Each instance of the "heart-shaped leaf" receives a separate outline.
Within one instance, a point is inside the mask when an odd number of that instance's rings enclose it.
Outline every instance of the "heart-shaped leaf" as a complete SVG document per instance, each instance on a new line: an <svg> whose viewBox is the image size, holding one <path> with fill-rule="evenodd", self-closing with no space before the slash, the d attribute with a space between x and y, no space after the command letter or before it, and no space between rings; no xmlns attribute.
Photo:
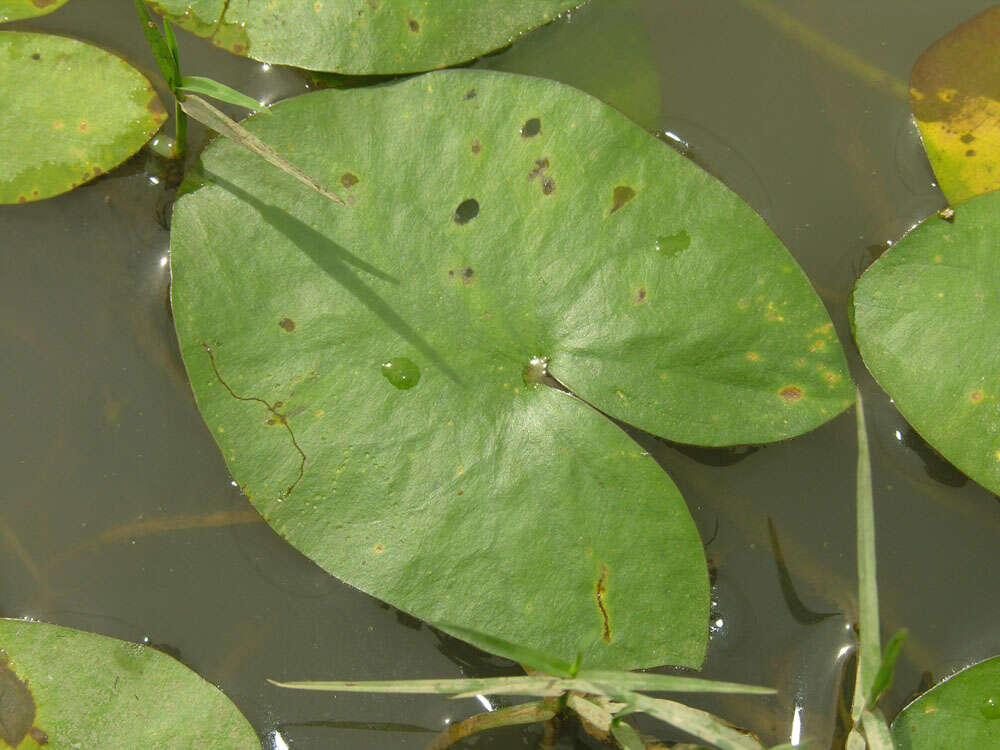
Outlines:
<svg viewBox="0 0 1000 750"><path fill-rule="evenodd" d="M899 411L928 442L958 468L993 492L1000 492L1000 435L996 432L1000 413L1000 353L996 346L1000 331L1000 191L971 199L957 208L951 222L935 215L920 224L875 262L858 282L853 295L854 316L857 342L864 361L881 386L892 396Z"/></svg>
<svg viewBox="0 0 1000 750"><path fill-rule="evenodd" d="M247 127L326 184L340 184L349 205L340 209L226 143L215 143L204 156L207 185L177 202L172 234L173 304L181 348L198 404L238 483L267 520L295 546L335 575L422 618L477 630L571 661L581 650L588 666L640 667L669 662L696 666L703 656L708 608L706 571L700 541L679 493L663 472L610 421L580 401L545 385L545 369L600 410L672 439L712 445L775 440L808 430L845 409L853 395L832 324L799 268L757 214L722 185L609 107L582 93L551 81L499 73L448 70L386 86L309 94L277 105L269 118L250 118Z"/></svg>
<svg viewBox="0 0 1000 750"><path fill-rule="evenodd" d="M1000 747L1000 655L970 666L935 686L905 707L892 723L892 735L900 750L937 750L941 748L973 748L987 750Z"/></svg>
<svg viewBox="0 0 1000 750"><path fill-rule="evenodd" d="M43 623L0 619L0 742L5 747L102 748L199 748L225 750L260 750L260 741L250 724L221 692L177 661L151 647Z"/></svg>
<svg viewBox="0 0 1000 750"><path fill-rule="evenodd" d="M47 198L67 191L115 167L142 147L162 125L167 115L158 96L143 75L120 58L94 46L63 37L31 33L0 31L0 155L0 203L22 203Z"/></svg>
<svg viewBox="0 0 1000 750"><path fill-rule="evenodd" d="M452 0L409 4L376 0L325 0L307 3L300 0L158 0L147 4L180 26L234 53L270 63L288 64L309 69L354 74L384 74L426 71L466 61L506 45L529 30L550 21L555 15L579 5L581 0Z"/></svg>
<svg viewBox="0 0 1000 750"><path fill-rule="evenodd" d="M950 203L955 204L980 194L1000 188L1000 39L1000 5L967 21L936 42L918 59L911 76L911 105L929 158L940 187Z"/></svg>
<svg viewBox="0 0 1000 750"><path fill-rule="evenodd" d="M64 5L69 0L0 0L0 23L35 17L50 13Z"/></svg>

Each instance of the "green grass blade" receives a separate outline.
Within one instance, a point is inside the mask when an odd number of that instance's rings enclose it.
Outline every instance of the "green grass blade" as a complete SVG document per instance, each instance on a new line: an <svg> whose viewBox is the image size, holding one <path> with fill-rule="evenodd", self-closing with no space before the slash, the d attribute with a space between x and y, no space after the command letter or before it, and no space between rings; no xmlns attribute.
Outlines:
<svg viewBox="0 0 1000 750"><path fill-rule="evenodd" d="M646 747L636 731L627 723L620 721L612 724L611 729L611 734L623 750L646 750Z"/></svg>
<svg viewBox="0 0 1000 750"><path fill-rule="evenodd" d="M163 20L163 32L165 40L173 61L176 80L180 81L182 77L180 72L178 44L171 25L168 20Z"/></svg>
<svg viewBox="0 0 1000 750"><path fill-rule="evenodd" d="M350 692L416 694L443 694L458 697L469 697L481 694L503 694L548 696L561 694L567 690L560 680L547 677L521 676L523 677L455 679L428 679L381 681L309 681L281 682L269 680L275 686L292 689L331 692Z"/></svg>
<svg viewBox="0 0 1000 750"><path fill-rule="evenodd" d="M342 206L346 205L344 201L320 182L280 156L272 148L199 96L191 94L187 96L180 103L184 112L207 127L218 132L301 182L330 200Z"/></svg>
<svg viewBox="0 0 1000 750"><path fill-rule="evenodd" d="M655 674L604 670L581 670L576 677L580 680L604 684L620 691L649 691L699 693L727 693L768 695L776 693L773 688L709 680L684 676Z"/></svg>
<svg viewBox="0 0 1000 750"><path fill-rule="evenodd" d="M166 41L156 25L142 0L134 0L135 6L140 19L140 24L158 66L171 91L175 92L178 84L177 69L177 63Z"/></svg>
<svg viewBox="0 0 1000 750"><path fill-rule="evenodd" d="M183 76L180 80L179 90L187 94L199 94L213 98L217 100L252 110L270 114L270 110L259 102L240 92L212 79L196 76Z"/></svg>
<svg viewBox="0 0 1000 750"><path fill-rule="evenodd" d="M435 625L446 631L494 654L517 662L536 671L570 680L576 671L573 664L533 649L515 644L494 636L463 627L442 623Z"/></svg>
<svg viewBox="0 0 1000 750"><path fill-rule="evenodd" d="M627 702L634 708L680 729L723 750L764 750L764 746L752 735L739 730L716 716L674 701L652 698L636 693L619 693L610 686L602 685L615 699Z"/></svg>
<svg viewBox="0 0 1000 750"><path fill-rule="evenodd" d="M862 726L869 750L896 750L896 746L892 738L889 726L880 710L865 710L862 715Z"/></svg>
<svg viewBox="0 0 1000 750"><path fill-rule="evenodd" d="M869 709L874 709L880 697L892 682L895 665L902 646L909 633L906 629L901 629L894 634L885 648L878 671L875 676L871 690L868 697L867 705Z"/></svg>
<svg viewBox="0 0 1000 750"><path fill-rule="evenodd" d="M859 593L859 642L858 665L852 709L852 717L856 725L860 719L875 680L881 659L879 628L879 613L876 573L875 530L873 495L869 448L863 402L858 391L856 405L858 452L857 473L857 558Z"/></svg>

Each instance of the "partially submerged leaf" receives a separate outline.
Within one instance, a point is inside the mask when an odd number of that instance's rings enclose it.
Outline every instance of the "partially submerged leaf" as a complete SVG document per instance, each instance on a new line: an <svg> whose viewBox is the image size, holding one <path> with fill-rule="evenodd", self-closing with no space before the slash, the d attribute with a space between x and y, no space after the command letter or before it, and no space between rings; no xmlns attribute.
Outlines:
<svg viewBox="0 0 1000 750"><path fill-rule="evenodd" d="M35 17L50 13L64 5L69 0L0 0L0 23Z"/></svg>
<svg viewBox="0 0 1000 750"><path fill-rule="evenodd" d="M908 635L907 629L901 629L894 634L885 648L878 671L873 682L867 702L868 707L875 707L880 697L891 684L893 677L896 662L903 644Z"/></svg>
<svg viewBox="0 0 1000 750"><path fill-rule="evenodd" d="M905 707L892 723L892 734L899 750L936 750L940 748L975 748L979 750L995 750L1000 747L1000 655L968 667L935 686Z"/></svg>
<svg viewBox="0 0 1000 750"><path fill-rule="evenodd" d="M995 428L1000 417L1000 352L995 343L1000 335L1000 191L972 199L957 208L951 222L935 215L924 221L881 257L861 277L852 296L857 343L865 363L883 388L892 396L899 411L929 444L966 474L994 493L1000 492L1000 436Z"/></svg>
<svg viewBox="0 0 1000 750"><path fill-rule="evenodd" d="M46 746L56 748L138 748L175 747L235 750L259 750L261 745L254 729L222 693L176 660L150 647L43 623L0 619L0 744L16 748L29 737L34 743L23 747Z"/></svg>
<svg viewBox="0 0 1000 750"><path fill-rule="evenodd" d="M580 401L543 385L547 371L605 412L672 439L713 444L766 441L798 434L834 416L853 400L840 348L827 315L798 267L758 216L720 184L610 108L583 94L550 81L496 73L451 70L380 87L310 94L276 105L271 118L251 118L246 127L322 180L340 184L350 207L339 210L220 140L203 157L208 184L177 202L172 233L173 300L180 345L198 404L236 480L272 526L327 571L419 617L474 629L551 654L583 654L587 666L634 667L702 661L708 615L707 578L700 541L679 493L660 468L612 423ZM684 237L683 247L657 238Z"/></svg>
<svg viewBox="0 0 1000 750"><path fill-rule="evenodd" d="M246 0L158 0L148 4L172 21L230 51L265 62L287 64L314 70L356 74L382 74L426 71L466 61L506 45L529 30L550 21L557 14L580 4L580 0L454 0L418 3L378 2L371 0L324 0L318 3L299 0L274 0L266 3Z"/></svg>
<svg viewBox="0 0 1000 750"><path fill-rule="evenodd" d="M936 42L921 55L912 71L910 97L911 105L939 186L952 205L1000 187L1000 5L990 9L965 22Z"/></svg>
<svg viewBox="0 0 1000 750"><path fill-rule="evenodd" d="M0 37L0 203L25 203L61 194L112 169L141 148L166 120L166 112L152 87L142 74L118 57L92 45L58 36L4 30Z"/></svg>

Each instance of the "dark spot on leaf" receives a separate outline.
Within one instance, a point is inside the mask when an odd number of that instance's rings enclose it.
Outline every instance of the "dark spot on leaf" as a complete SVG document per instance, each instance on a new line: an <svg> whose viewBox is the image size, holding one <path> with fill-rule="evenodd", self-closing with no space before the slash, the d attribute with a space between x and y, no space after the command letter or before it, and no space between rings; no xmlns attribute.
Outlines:
<svg viewBox="0 0 1000 750"><path fill-rule="evenodd" d="M633 299L633 305L641 305L646 301L647 293L646 289L644 287L640 287L637 291Z"/></svg>
<svg viewBox="0 0 1000 750"><path fill-rule="evenodd" d="M461 271L462 282L467 284L470 283L475 275L475 271L470 267L466 266Z"/></svg>
<svg viewBox="0 0 1000 750"><path fill-rule="evenodd" d="M612 634L608 612L605 600L607 589L608 568L602 562L600 575L595 587L595 597L602 620L602 639L606 642L610 643L612 639Z"/></svg>
<svg viewBox="0 0 1000 750"><path fill-rule="evenodd" d="M475 89L470 89L462 97L463 101L471 100L476 97L477 93Z"/></svg>
<svg viewBox="0 0 1000 750"><path fill-rule="evenodd" d="M237 42L232 45L232 51L236 54L241 55L245 53L248 48L245 44Z"/></svg>
<svg viewBox="0 0 1000 750"><path fill-rule="evenodd" d="M32 694L26 683L18 678L9 665L9 656L0 650L0 741L11 747L16 747L21 744L32 728L36 712L36 705Z"/></svg>
<svg viewBox="0 0 1000 750"><path fill-rule="evenodd" d="M18 203L22 203L22 204L27 202L27 197L23 195L22 195L18 197Z"/></svg>
<svg viewBox="0 0 1000 750"><path fill-rule="evenodd" d="M40 192L37 188L32 191L32 196L36 198L40 197Z"/></svg>
<svg viewBox="0 0 1000 750"><path fill-rule="evenodd" d="M78 123L78 128L80 132L86 132L88 128L88 124L87 121L83 120Z"/></svg>
<svg viewBox="0 0 1000 750"><path fill-rule="evenodd" d="M550 165L550 162L548 158L536 159L533 167L528 173L527 178L529 181L541 176Z"/></svg>
<svg viewBox="0 0 1000 750"><path fill-rule="evenodd" d="M983 393L981 390L977 390L972 393L971 397L972 403L978 403L982 401L983 397Z"/></svg>
<svg viewBox="0 0 1000 750"><path fill-rule="evenodd" d="M633 199L635 195L635 191L630 186L615 186L612 198L612 206L610 210L609 215L613 214L622 208L627 203Z"/></svg>
<svg viewBox="0 0 1000 750"><path fill-rule="evenodd" d="M544 195L551 195L555 190L555 183L553 179L548 176L542 177L542 191Z"/></svg>
<svg viewBox="0 0 1000 750"><path fill-rule="evenodd" d="M779 396L789 403L794 403L801 399L803 395L803 391L798 386L784 386L778 393Z"/></svg>
<svg viewBox="0 0 1000 750"><path fill-rule="evenodd" d="M469 198L460 203L453 214L453 218L456 223L462 225L466 224L478 216L480 208L477 200L473 198Z"/></svg>
<svg viewBox="0 0 1000 750"><path fill-rule="evenodd" d="M410 31L416 33L420 31L420 24L415 19L411 18L408 20L408 24Z"/></svg>
<svg viewBox="0 0 1000 750"><path fill-rule="evenodd" d="M967 133L960 137L961 143L969 144L975 140L975 136L971 133Z"/></svg>
<svg viewBox="0 0 1000 750"><path fill-rule="evenodd" d="M974 149L970 149L965 152L965 157L970 157L975 156L976 152Z"/></svg>
<svg viewBox="0 0 1000 750"><path fill-rule="evenodd" d="M41 57L40 53L36 52L31 55L31 58L36 61L41 59Z"/></svg>
<svg viewBox="0 0 1000 750"><path fill-rule="evenodd" d="M291 332L295 330L296 324L292 319L285 317L279 321L278 325L287 332Z"/></svg>
<svg viewBox="0 0 1000 750"><path fill-rule="evenodd" d="M158 96L153 95L148 102L146 107L148 111L157 116L166 116L166 111Z"/></svg>
<svg viewBox="0 0 1000 750"><path fill-rule="evenodd" d="M45 746L44 745L48 744L48 737L46 733L38 727L32 726L28 731L28 735L39 745Z"/></svg>
<svg viewBox="0 0 1000 750"><path fill-rule="evenodd" d="M348 189L359 182L359 178L352 173L346 172L341 176L340 181L341 185L346 189Z"/></svg>
<svg viewBox="0 0 1000 750"><path fill-rule="evenodd" d="M541 122L539 118L529 118L520 129L520 135L525 138L530 138L538 135L541 131Z"/></svg>
<svg viewBox="0 0 1000 750"><path fill-rule="evenodd" d="M473 138L471 146L471 150L473 154L479 154L481 151L481 143L477 138Z"/></svg>

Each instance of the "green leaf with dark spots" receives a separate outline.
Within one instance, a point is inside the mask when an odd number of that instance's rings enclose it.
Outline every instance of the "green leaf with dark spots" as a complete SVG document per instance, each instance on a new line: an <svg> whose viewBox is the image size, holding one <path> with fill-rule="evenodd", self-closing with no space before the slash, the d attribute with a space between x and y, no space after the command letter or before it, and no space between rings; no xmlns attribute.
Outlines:
<svg viewBox="0 0 1000 750"><path fill-rule="evenodd" d="M893 737L899 750L937 750L941 748L974 748L978 750L997 750L1000 746L1000 655L973 665L946 679L906 706L894 720L891 728Z"/></svg>
<svg viewBox="0 0 1000 750"><path fill-rule="evenodd" d="M1000 6L996 6L965 22L936 42L918 59L911 76L910 100L925 148L942 192L952 205L1000 187Z"/></svg>
<svg viewBox="0 0 1000 750"><path fill-rule="evenodd" d="M923 438L959 469L994 493L1000 492L1000 438L995 427L1000 419L1000 350L996 345L1000 332L1000 191L971 199L956 208L952 222L933 214L882 255L862 276L853 293L856 340L867 367L894 400L897 408Z"/></svg>
<svg viewBox="0 0 1000 750"><path fill-rule="evenodd" d="M92 179L120 164L144 145L161 126L167 115L156 93L142 74L118 57L91 45L64 37L7 31L0 33L0 155L0 203L23 203L58 195Z"/></svg>
<svg viewBox="0 0 1000 750"><path fill-rule="evenodd" d="M151 647L43 623L0 619L0 746L9 747L94 748L202 748L206 750L259 750L261 744L253 728L224 694L177 661Z"/></svg>
<svg viewBox="0 0 1000 750"><path fill-rule="evenodd" d="M64 5L69 0L0 0L0 23L35 17L50 13Z"/></svg>
<svg viewBox="0 0 1000 750"><path fill-rule="evenodd" d="M277 104L270 118L250 118L247 128L327 184L339 184L348 206L337 207L219 140L204 155L205 186L177 201L171 238L172 294L180 346L199 406L237 482L271 525L303 552L336 576L427 621L452 623L565 659L582 651L586 667L634 668L666 663L699 665L708 631L708 583L701 542L677 489L654 461L609 420L587 404L546 385L553 376L602 411L672 439L711 445L777 440L801 433L837 415L853 400L841 349L825 311L797 265L758 216L725 187L608 106L569 87L536 78L476 71L446 71L380 87L313 93ZM408 360L420 375L408 389L386 377L384 365ZM656 239L682 230L691 237L687 248L668 258L656 248Z"/></svg>
<svg viewBox="0 0 1000 750"><path fill-rule="evenodd" d="M212 40L218 47L265 62L285 64L315 70L354 74L382 74L426 71L466 61L507 45L526 32L553 19L558 14L579 5L581 0L453 0L413 3L388 2L384 0L274 0L265 3L252 0L159 0L148 4L181 27Z"/></svg>

